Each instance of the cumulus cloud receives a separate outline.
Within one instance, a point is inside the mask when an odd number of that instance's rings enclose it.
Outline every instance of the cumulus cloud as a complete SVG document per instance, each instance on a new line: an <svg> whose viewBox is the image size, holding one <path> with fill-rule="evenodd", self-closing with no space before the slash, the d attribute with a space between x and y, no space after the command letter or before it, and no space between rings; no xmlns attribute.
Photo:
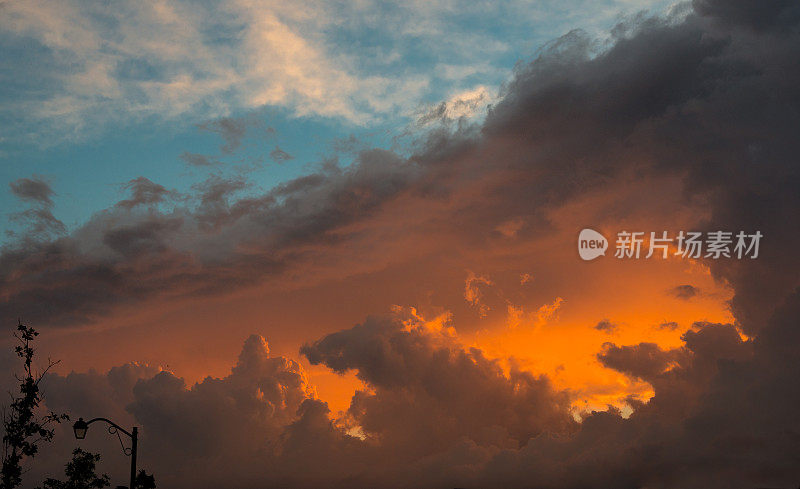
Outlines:
<svg viewBox="0 0 800 489"><path fill-rule="evenodd" d="M95 416L104 416L124 425L137 424L141 428L140 464L158 474L159 484L175 487L218 487L231 484L240 487L254 487L270 480L277 484L300 468L298 456L320 454L336 463L339 457L320 443L327 434L338 449L346 450L350 437L335 428L329 418L326 404L316 399L315 390L301 366L290 359L270 356L268 345L262 337L254 335L245 341L237 362L227 377L206 379L191 386L171 372L145 365L129 364L113 368L104 374L94 371L64 375L48 374L42 382L48 408L88 419ZM41 475L42 470L53 471L67 459L72 439L69 427L62 427L55 445L47 447L46 458L52 462L36 465L34 475ZM87 442L95 446L103 441L106 427L93 426ZM320 484L319 474L307 474L308 479ZM303 476L291 478L296 484ZM112 458L112 467L120 466ZM321 467L331 466L321 461Z"/></svg>
<svg viewBox="0 0 800 489"><path fill-rule="evenodd" d="M469 119L484 111L493 99L489 92L488 88L484 86L479 86L471 90L456 94L435 106L429 108L420 115L415 123L419 126L423 126L434 123L442 123L446 124L463 118Z"/></svg>
<svg viewBox="0 0 800 489"><path fill-rule="evenodd" d="M619 347L612 343L604 343L604 351L597 356L602 364L613 369L644 380L653 379L665 371L675 363L679 357L680 351L664 351L657 345L653 343L641 343L637 345Z"/></svg>
<svg viewBox="0 0 800 489"><path fill-rule="evenodd" d="M593 328L597 330L607 334L612 334L616 332L618 328L618 325L609 321L608 319L603 319L597 323Z"/></svg>
<svg viewBox="0 0 800 489"><path fill-rule="evenodd" d="M615 487L729 487L731 483L786 485L796 477L793 407L800 394L793 381L798 373L792 362L800 307L800 293L778 311L756 340L743 340L733 324L696 323L683 337L683 346L668 350L649 343L627 346L607 344L598 358L604 365L652 384L656 395L646 403L631 398L632 414L625 419L618 410L585 413L577 424L569 407L570 393L557 391L548 379L487 358L480 350L463 346L446 316L427 321L412 309L401 309L318 339L300 349L312 364L322 364L337 372L354 371L366 386L356 392L344 417L333 419L299 364L287 358L271 356L262 336L248 337L229 376L205 379L191 387L171 372L131 363L105 373L48 374L43 385L49 408L76 413L111 413L142 428L142 446L147 448L146 466L172 487L260 487L267 484L304 488L324 483L336 487L435 487L472 484L488 487L528 487L533 479L542 487L573 488L595 485ZM67 456L70 434L65 431L47 454ZM759 454L752 453L753 443L760 447Z"/></svg>
<svg viewBox="0 0 800 489"><path fill-rule="evenodd" d="M164 201L168 197L173 194L163 186L155 183L144 177L138 177L123 185L123 188L130 191L131 197L118 202L117 206L130 209L140 205L150 205L157 204Z"/></svg>
<svg viewBox="0 0 800 489"><path fill-rule="evenodd" d="M507 374L497 361L486 358L479 349L462 347L442 319L427 321L410 311L402 311L391 317L373 317L351 329L331 334L302 348L301 352L313 364L322 364L337 372L353 371L370 389L356 392L347 414L361 429L369 441L375 442L401 460L411 460L449 450L463 441L494 449L522 447L532 438L546 433L565 434L577 427L568 410L569 398L565 393L557 392L545 376L537 376L513 366Z"/></svg>
<svg viewBox="0 0 800 489"><path fill-rule="evenodd" d="M679 299L684 300L689 300L697 296L701 292L697 287L690 285L686 284L676 286L668 290L669 294Z"/></svg>
<svg viewBox="0 0 800 489"><path fill-rule="evenodd" d="M51 198L54 193L49 184L39 177L32 178L22 178L12 182L9 185L12 193L19 198L25 201L30 201L38 203L46 207L51 207L53 203Z"/></svg>
<svg viewBox="0 0 800 489"><path fill-rule="evenodd" d="M674 331L674 330L678 329L679 325L677 322L671 321L669 322L665 322L657 324L655 328L665 330L670 330Z"/></svg>
<svg viewBox="0 0 800 489"><path fill-rule="evenodd" d="M400 487L414 480L400 466L407 463L416 478L440 463L439 459L456 445L475 445L496 453L504 449L517 449L532 438L547 433L567 433L578 427L568 410L568 394L555 391L547 378L512 368L506 373L498 362L486 358L479 350L464 348L441 318L427 322L413 311L399 310L389 316L370 318L351 329L329 335L303 348L303 353L314 363L323 363L340 372L352 369L366 382L366 389L357 391L344 418L332 420L326 403L318 398L301 365L287 358L270 356L266 341L256 334L246 340L236 364L226 378L207 378L191 387L173 373L144 365L128 364L103 373L48 374L43 382L48 408L88 416L99 413L141 428L140 447L146 447L145 467L159 475L159 483L173 487L258 487L269 484L311 487L323 483L338 487ZM71 436L60 432L55 445L48 448L48 458L67 457ZM38 466L35 473L56 468L56 463ZM348 435L356 427L361 436Z"/></svg>
<svg viewBox="0 0 800 489"><path fill-rule="evenodd" d="M183 380L168 372L164 372L136 384L133 389L134 400L126 407L147 430L150 444L163 448L162 454L173 467L186 467L184 474L174 469L168 477L183 481L190 479L210 484L207 478L211 477L221 483L237 467L255 469L261 459L268 464L278 447L278 438L284 428L294 420L303 402L314 397L314 390L302 368L296 362L280 357L270 357L267 345L263 338L252 335L245 343L237 363L229 376L222 379L209 378L189 388ZM206 467L201 475L189 467L200 459ZM236 450L221 456L220 447Z"/></svg>

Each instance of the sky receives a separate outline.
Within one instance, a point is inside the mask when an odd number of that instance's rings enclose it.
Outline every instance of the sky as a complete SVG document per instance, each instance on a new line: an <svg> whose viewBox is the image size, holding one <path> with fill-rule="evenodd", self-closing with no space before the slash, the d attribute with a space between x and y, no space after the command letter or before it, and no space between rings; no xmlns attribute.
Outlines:
<svg viewBox="0 0 800 489"><path fill-rule="evenodd" d="M0 359L6 373L18 369L11 336L19 318L39 331L37 355L60 361L42 380L46 409L86 418L104 416L141 429L139 465L155 475L160 488L342 487L667 488L795 487L800 479L797 366L800 206L796 130L800 121L800 9L790 1L696 0L684 3L651 1L407 2L401 6L378 2L5 2L0 4L0 175L3 235L0 247L0 317L7 327ZM23 488L60 474L76 443L67 422L29 464ZM127 461L114 438L94 426L81 446L103 454L99 468L123 484ZM731 232L730 255L685 256L679 234ZM578 236L588 228L608 239L605 256L582 260ZM641 257L619 256L619 241L624 232L644 232ZM761 236L760 246L739 257L734 248L737 233ZM646 257L663 232L669 245Z"/></svg>
<svg viewBox="0 0 800 489"><path fill-rule="evenodd" d="M0 116L4 128L0 148L3 184L36 174L53 186L56 215L70 230L118 200L124 184L143 175L168 188L186 192L212 175L247 173L249 182L261 191L305 173L310 166L337 156L345 162L352 159L352 152L372 146L391 147L438 103L451 101L450 118L473 114L492 102L518 62L529 60L543 44L573 29L581 28L602 38L621 17L635 15L643 9L664 9L670 4L653 0L638 2L533 2L529 3L421 2L394 5L383 2L305 2L297 5L251 2L171 2L104 4L32 2L4 2L0 41L4 54ZM1 202L6 218L21 208L15 196L4 193Z"/></svg>

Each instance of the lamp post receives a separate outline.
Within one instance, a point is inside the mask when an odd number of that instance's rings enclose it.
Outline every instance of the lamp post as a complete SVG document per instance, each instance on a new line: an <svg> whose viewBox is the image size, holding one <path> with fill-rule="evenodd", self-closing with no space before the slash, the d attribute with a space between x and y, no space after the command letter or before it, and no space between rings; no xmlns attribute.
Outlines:
<svg viewBox="0 0 800 489"><path fill-rule="evenodd" d="M136 466L138 437L138 427L134 426L131 433L115 423L105 418L100 417L92 419L87 422L81 418L73 424L73 429L76 439L84 439L88 430L89 425L97 421L103 421L109 424L108 432L112 434L117 434L119 439L119 432L123 433L131 438L131 448L127 448L123 446L123 452L127 455L131 457L130 480L129 489L135 489ZM122 445L122 440L120 437L120 442Z"/></svg>

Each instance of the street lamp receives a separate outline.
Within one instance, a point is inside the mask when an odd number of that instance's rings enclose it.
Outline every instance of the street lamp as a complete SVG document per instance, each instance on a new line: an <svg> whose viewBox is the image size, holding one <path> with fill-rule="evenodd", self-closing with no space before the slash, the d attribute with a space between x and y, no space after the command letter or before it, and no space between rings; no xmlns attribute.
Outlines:
<svg viewBox="0 0 800 489"><path fill-rule="evenodd" d="M75 435L76 439L80 440L85 439L86 433L88 429L88 425L81 417L75 424L74 422L73 428Z"/></svg>
<svg viewBox="0 0 800 489"><path fill-rule="evenodd" d="M73 424L73 429L76 439L80 440L85 439L89 425L97 421L101 421L109 423L108 432L112 434L116 434L120 440L121 445L123 445L123 451L126 455L131 457L130 482L129 489L135 489L136 466L138 437L138 427L134 426L131 433L115 423L105 418L95 418L86 422L81 418ZM124 447L119 431L131 438L131 448Z"/></svg>

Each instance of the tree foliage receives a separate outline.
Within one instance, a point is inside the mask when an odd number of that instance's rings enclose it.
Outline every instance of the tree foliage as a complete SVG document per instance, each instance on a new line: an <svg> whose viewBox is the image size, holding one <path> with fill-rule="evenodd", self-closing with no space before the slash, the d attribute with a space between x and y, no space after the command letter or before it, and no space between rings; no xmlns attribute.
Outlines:
<svg viewBox="0 0 800 489"><path fill-rule="evenodd" d="M135 481L135 489L156 489L155 477L151 474L147 474L145 470L140 470L137 475Z"/></svg>
<svg viewBox="0 0 800 489"><path fill-rule="evenodd" d="M84 451L77 447L73 452L73 457L71 461L67 463L65 468L66 482L51 478L47 478L40 489L101 489L110 485L109 478L106 474L101 475L97 475L96 470L96 464L100 459L100 455Z"/></svg>
<svg viewBox="0 0 800 489"><path fill-rule="evenodd" d="M33 344L38 332L20 322L14 335L18 342L13 351L23 361L24 375L16 377L19 382L19 393L10 393L12 403L3 410L3 456L0 489L12 489L20 485L23 471L22 465L24 458L32 458L37 454L40 442L51 442L54 435L53 425L69 419L67 415L52 412L40 414L40 405L43 400L39 385L44 375L57 363L49 360L46 368L40 372L36 372L33 363L35 351Z"/></svg>

